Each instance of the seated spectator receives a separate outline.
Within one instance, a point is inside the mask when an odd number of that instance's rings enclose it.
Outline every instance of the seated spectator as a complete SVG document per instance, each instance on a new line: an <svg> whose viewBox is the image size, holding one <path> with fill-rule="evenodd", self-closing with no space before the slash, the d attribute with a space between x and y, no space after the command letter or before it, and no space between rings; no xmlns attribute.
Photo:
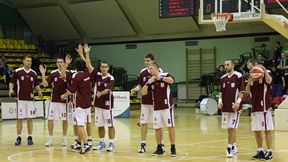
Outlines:
<svg viewBox="0 0 288 162"><path fill-rule="evenodd" d="M287 57L288 53L288 39L285 43L285 46L282 50L281 54L285 54Z"/></svg>
<svg viewBox="0 0 288 162"><path fill-rule="evenodd" d="M282 71L278 70L276 65L272 65L271 68L271 72L273 80L272 87L272 95L273 99L275 97L282 97L283 93L283 91L285 87L286 84L285 83L284 76Z"/></svg>
<svg viewBox="0 0 288 162"><path fill-rule="evenodd" d="M40 75L39 66L41 63L37 55L38 54L34 54L32 58L32 64L31 69L35 71L37 74L38 75L39 73Z"/></svg>
<svg viewBox="0 0 288 162"><path fill-rule="evenodd" d="M278 65L278 61L282 60L281 59L281 54L283 47L282 47L280 42L278 40L276 43L276 47L275 48L273 57L274 63L277 63Z"/></svg>
<svg viewBox="0 0 288 162"><path fill-rule="evenodd" d="M287 55L286 54L282 52L281 55L281 59L278 64L277 69L284 71L284 70L288 70L288 64Z"/></svg>

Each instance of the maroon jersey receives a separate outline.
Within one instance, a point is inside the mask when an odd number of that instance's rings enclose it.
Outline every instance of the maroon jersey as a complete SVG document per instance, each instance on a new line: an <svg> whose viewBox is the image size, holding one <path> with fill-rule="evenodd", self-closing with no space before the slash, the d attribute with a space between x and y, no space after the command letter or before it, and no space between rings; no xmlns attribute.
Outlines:
<svg viewBox="0 0 288 162"><path fill-rule="evenodd" d="M240 92L245 92L245 86L243 77L241 73L234 71L229 77L229 74L227 73L220 78L220 91L222 94L222 99L223 105L222 112L234 112L234 110L232 108L232 103L236 103L237 100ZM241 104L240 107L238 111L242 109L242 108Z"/></svg>
<svg viewBox="0 0 288 162"><path fill-rule="evenodd" d="M158 80L154 82L148 87L151 87L151 90L153 94L154 112L156 110L162 110L171 108L173 104L171 92L170 84L167 83L163 81L159 80ZM174 81L174 79L170 74L166 73L160 73L160 76L165 77L172 77Z"/></svg>
<svg viewBox="0 0 288 162"><path fill-rule="evenodd" d="M269 85L265 80L265 78L259 79L261 80L251 82L250 95L251 100L252 104L252 112L265 112L270 109L271 109L271 103L272 89L271 84L272 86L272 81ZM272 80L272 77L271 78Z"/></svg>
<svg viewBox="0 0 288 162"><path fill-rule="evenodd" d="M70 83L72 77L70 72L66 71L66 78L62 78L59 70L57 69L58 70L53 70L47 79L47 81L50 87L52 85L53 90L51 96L52 94L52 102L58 102L65 103L65 101L61 100L61 95L65 93L67 88L68 88L68 84Z"/></svg>
<svg viewBox="0 0 288 162"><path fill-rule="evenodd" d="M91 73L91 77L93 77L93 82L95 83L94 92L101 92L106 89L108 89L111 91L108 94L100 96L99 99L94 93L94 106L99 108L111 110L114 106L114 99L112 91L114 87L115 83L114 78L113 76L109 74L105 76L102 75L102 73L96 71L96 69L94 69Z"/></svg>
<svg viewBox="0 0 288 162"><path fill-rule="evenodd" d="M140 87L144 87L144 86L148 80L152 77L151 74L147 68L143 68L145 69L142 69L139 76L137 81L138 83L138 85L142 86ZM149 88L148 87L148 91L147 95L141 97L141 103L144 104L149 105L153 105L153 101L151 89Z"/></svg>
<svg viewBox="0 0 288 162"><path fill-rule="evenodd" d="M67 90L70 94L74 93L74 97L75 99L74 103L76 104L76 107L80 107L84 109L92 107L91 106L91 83L90 74L87 72L79 71L81 72L77 72L72 75L72 79L71 84Z"/></svg>
<svg viewBox="0 0 288 162"><path fill-rule="evenodd" d="M31 69L30 68L27 72L24 68L19 68L17 69L16 69L11 81L12 84L16 85L17 91L16 90L17 96L17 98L20 100L25 100L32 101L34 96L33 91L36 86L39 86L39 82L38 81L36 72Z"/></svg>

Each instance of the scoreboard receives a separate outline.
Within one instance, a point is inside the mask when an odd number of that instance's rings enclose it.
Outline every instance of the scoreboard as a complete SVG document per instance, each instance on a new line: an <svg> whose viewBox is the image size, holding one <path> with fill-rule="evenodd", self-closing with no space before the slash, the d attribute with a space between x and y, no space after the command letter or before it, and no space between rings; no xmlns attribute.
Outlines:
<svg viewBox="0 0 288 162"><path fill-rule="evenodd" d="M168 18L190 16L197 16L198 14L198 10L200 6L200 0L159 0L159 18ZM240 0L223 0L223 12L237 12L238 10L238 1ZM214 10L215 0L204 0L204 15L208 15L214 12ZM274 0L264 0L267 9L272 9L281 8L279 4ZM241 8L244 11L249 10L249 6L248 4L243 2ZM288 0L279 0L284 7L288 9ZM255 1L255 6L260 6L259 1Z"/></svg>
<svg viewBox="0 0 288 162"><path fill-rule="evenodd" d="M178 17L189 16L194 16L195 14L195 0L159 0L159 17L162 18Z"/></svg>

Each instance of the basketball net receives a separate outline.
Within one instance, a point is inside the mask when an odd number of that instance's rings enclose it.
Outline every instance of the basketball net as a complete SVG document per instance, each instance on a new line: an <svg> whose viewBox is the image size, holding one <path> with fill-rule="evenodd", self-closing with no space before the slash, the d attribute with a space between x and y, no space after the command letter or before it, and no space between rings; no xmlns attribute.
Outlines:
<svg viewBox="0 0 288 162"><path fill-rule="evenodd" d="M221 32L226 31L226 25L228 21L229 20L231 15L222 13L212 13L211 15L213 23L215 24L216 30L217 32Z"/></svg>

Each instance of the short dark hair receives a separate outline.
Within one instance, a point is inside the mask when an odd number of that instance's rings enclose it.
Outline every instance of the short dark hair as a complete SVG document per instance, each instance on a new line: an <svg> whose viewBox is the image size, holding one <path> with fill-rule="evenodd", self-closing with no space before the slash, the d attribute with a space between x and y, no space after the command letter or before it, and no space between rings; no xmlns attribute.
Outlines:
<svg viewBox="0 0 288 162"><path fill-rule="evenodd" d="M234 66L235 64L234 60L230 59L228 59L224 61L230 61Z"/></svg>
<svg viewBox="0 0 288 162"><path fill-rule="evenodd" d="M60 59L64 61L66 60L62 57L57 57L56 60Z"/></svg>
<svg viewBox="0 0 288 162"><path fill-rule="evenodd" d="M107 64L110 69L110 64L109 63L105 61L101 61L100 65L103 64Z"/></svg>
<svg viewBox="0 0 288 162"><path fill-rule="evenodd" d="M79 58L77 58L74 63L74 67L75 67L77 71L85 71L86 69L86 62L83 60Z"/></svg>
<svg viewBox="0 0 288 162"><path fill-rule="evenodd" d="M32 57L30 56L24 56L23 60L27 59L28 58L32 59Z"/></svg>
<svg viewBox="0 0 288 162"><path fill-rule="evenodd" d="M149 53L147 55L146 54L144 58L151 59L153 62L155 59L155 58L153 54Z"/></svg>
<svg viewBox="0 0 288 162"><path fill-rule="evenodd" d="M151 65L157 67L159 69L160 68L158 64L156 63L158 62L152 62Z"/></svg>
<svg viewBox="0 0 288 162"><path fill-rule="evenodd" d="M254 66L258 64L258 61L256 59L252 58L248 60L247 63L248 65L250 63Z"/></svg>

